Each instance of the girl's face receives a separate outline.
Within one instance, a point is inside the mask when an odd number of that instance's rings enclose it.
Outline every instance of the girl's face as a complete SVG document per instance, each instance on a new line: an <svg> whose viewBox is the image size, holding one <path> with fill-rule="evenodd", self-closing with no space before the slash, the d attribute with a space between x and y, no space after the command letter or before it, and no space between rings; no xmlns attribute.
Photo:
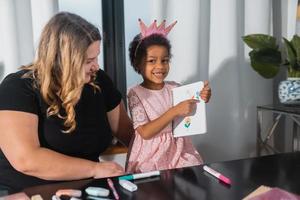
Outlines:
<svg viewBox="0 0 300 200"><path fill-rule="evenodd" d="M170 58L166 47L158 45L154 45L147 48L147 54L146 56L145 63L141 70L141 76L142 74L144 80L142 84L144 87L149 89L156 90L162 89L164 85L164 80L167 76L169 71L169 64Z"/></svg>
<svg viewBox="0 0 300 200"><path fill-rule="evenodd" d="M95 41L89 46L86 52L86 60L85 60L83 65L85 76L85 83L89 83L92 79L92 78L99 69L98 58L99 53L100 55L100 41Z"/></svg>

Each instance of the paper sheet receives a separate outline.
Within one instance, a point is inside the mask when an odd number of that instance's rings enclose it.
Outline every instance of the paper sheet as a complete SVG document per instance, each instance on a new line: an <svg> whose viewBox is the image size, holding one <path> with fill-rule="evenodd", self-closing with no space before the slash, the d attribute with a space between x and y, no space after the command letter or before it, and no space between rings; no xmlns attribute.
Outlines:
<svg viewBox="0 0 300 200"><path fill-rule="evenodd" d="M175 88L172 90L173 94L173 105L176 105L181 102L188 99L197 99L201 101L197 104L197 106L195 111L192 116L182 117L176 118L173 122L173 133L174 137L179 137L198 134L202 134L207 132L206 116L206 112L205 103L201 98L200 96L200 92L203 87L204 83L201 81Z"/></svg>

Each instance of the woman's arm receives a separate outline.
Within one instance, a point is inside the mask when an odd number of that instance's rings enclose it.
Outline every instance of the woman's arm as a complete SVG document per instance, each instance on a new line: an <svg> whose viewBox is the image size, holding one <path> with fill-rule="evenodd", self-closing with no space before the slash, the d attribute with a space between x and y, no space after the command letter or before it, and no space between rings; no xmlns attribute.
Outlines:
<svg viewBox="0 0 300 200"><path fill-rule="evenodd" d="M40 146L38 135L38 119L37 115L29 113L17 111L8 111L2 110L0 113L0 124L1 136L0 145L1 149L8 160L15 169L25 174L47 180L75 180L92 177L96 178L120 175L124 173L122 167L112 162L107 162L99 163L62 154Z"/></svg>
<svg viewBox="0 0 300 200"><path fill-rule="evenodd" d="M114 109L107 113L107 115L110 125L111 129L113 133L121 142L127 146L129 145L131 138L133 135L134 131L131 119L129 118L124 105L123 101L121 101L119 105L114 108Z"/></svg>

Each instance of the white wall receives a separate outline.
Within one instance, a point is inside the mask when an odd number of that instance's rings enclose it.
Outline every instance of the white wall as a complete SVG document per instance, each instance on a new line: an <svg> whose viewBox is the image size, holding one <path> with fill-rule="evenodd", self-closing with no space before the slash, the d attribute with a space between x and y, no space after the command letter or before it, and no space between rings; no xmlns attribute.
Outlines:
<svg viewBox="0 0 300 200"><path fill-rule="evenodd" d="M77 1L71 0L58 0L58 3L59 11L66 11L77 14L84 18L91 23L96 26L100 30L102 38L103 40L102 27L102 1L100 0L87 0L89 1L83 0L75 0ZM100 54L98 58L101 70L102 69L104 69L103 62L103 43L101 43L100 50Z"/></svg>
<svg viewBox="0 0 300 200"><path fill-rule="evenodd" d="M28 64L32 62L42 29L47 21L56 13L59 11L69 11L80 15L98 27L101 32L102 28L102 8L101 1L97 0L89 0L88 2L84 0L75 0L77 1L68 0L0 0L0 76L0 82L9 73L17 71L20 66ZM99 59L100 65L103 70L103 54L100 54ZM101 49L102 51L102 44Z"/></svg>
<svg viewBox="0 0 300 200"><path fill-rule="evenodd" d="M140 18L148 24L152 20L151 17L151 13L149 7L151 7L151 1L131 0L125 0L124 3L124 13L125 31L126 63L126 70L127 88L128 88L136 84L142 80L140 76L133 69L130 64L128 47L130 43L133 39L139 32L138 19Z"/></svg>
<svg viewBox="0 0 300 200"><path fill-rule="evenodd" d="M42 1L36 0L31 0L31 9L32 27L33 35L34 49L36 49L39 42L40 36L43 28L51 17L58 11L58 4L57 0L46 0Z"/></svg>
<svg viewBox="0 0 300 200"><path fill-rule="evenodd" d="M297 8L298 0L291 0L287 1L283 0L281 1L282 11L282 35L288 39L290 40L296 32L296 20L295 20L297 16Z"/></svg>
<svg viewBox="0 0 300 200"><path fill-rule="evenodd" d="M17 5L16 0L1 0L0 3L0 61L0 82L6 74L16 71L21 64L28 64L32 60L34 52L33 50L32 35L32 28L31 19L30 0L19 1Z"/></svg>

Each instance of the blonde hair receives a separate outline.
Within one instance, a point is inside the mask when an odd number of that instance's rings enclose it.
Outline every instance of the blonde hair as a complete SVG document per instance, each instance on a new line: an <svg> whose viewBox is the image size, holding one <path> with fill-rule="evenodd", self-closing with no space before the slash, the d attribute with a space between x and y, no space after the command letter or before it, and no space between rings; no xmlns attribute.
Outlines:
<svg viewBox="0 0 300 200"><path fill-rule="evenodd" d="M68 12L61 12L52 17L43 30L42 33L35 60L32 64L21 68L29 70L24 77L30 77L34 79L35 86L39 88L42 96L45 101L49 106L47 110L47 116L55 116L55 115L64 120L64 127L66 128L63 132L69 133L76 129L76 124L75 117L76 115L74 107L80 98L83 87L85 83L85 75L83 67L86 57L86 52L88 48L92 43L101 39L99 31L96 27L79 16ZM89 84L93 86L96 89L100 89L95 82L95 76Z"/></svg>

